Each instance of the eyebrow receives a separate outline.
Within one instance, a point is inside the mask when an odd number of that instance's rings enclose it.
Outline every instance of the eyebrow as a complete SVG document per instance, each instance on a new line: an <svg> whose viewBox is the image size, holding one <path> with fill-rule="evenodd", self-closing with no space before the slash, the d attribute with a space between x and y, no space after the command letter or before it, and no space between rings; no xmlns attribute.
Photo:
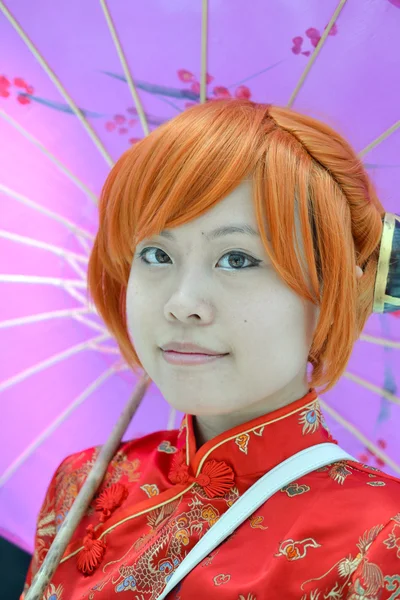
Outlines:
<svg viewBox="0 0 400 600"><path fill-rule="evenodd" d="M259 232L254 229L254 228L247 224L242 224L238 225L234 225L222 226L215 229L207 233L202 232L208 240L214 240L221 237L228 235L237 233L260 237ZM176 239L174 234L167 230L162 230L159 235L166 238L174 241Z"/></svg>

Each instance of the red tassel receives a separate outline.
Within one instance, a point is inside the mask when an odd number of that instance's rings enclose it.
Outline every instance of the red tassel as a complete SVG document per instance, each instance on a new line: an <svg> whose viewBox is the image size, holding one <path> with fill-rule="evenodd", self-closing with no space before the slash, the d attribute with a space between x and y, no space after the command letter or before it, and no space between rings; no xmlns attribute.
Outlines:
<svg viewBox="0 0 400 600"><path fill-rule="evenodd" d="M126 486L120 483L115 483L108 488L103 491L99 497L96 502L96 511L102 511L103 514L99 517L100 522L103 522L111 516L112 512L122 504L128 495L128 490Z"/></svg>
<svg viewBox="0 0 400 600"><path fill-rule="evenodd" d="M99 539L94 539L95 532L94 531L93 525L89 525L86 530L86 535L83 540L84 548L78 553L77 566L78 570L87 576L93 574L103 559L106 548L105 543Z"/></svg>
<svg viewBox="0 0 400 600"><path fill-rule="evenodd" d="M196 477L196 481L204 490L209 498L220 497L225 495L233 486L235 477L234 472L230 466L224 461L211 460L206 462L200 474Z"/></svg>

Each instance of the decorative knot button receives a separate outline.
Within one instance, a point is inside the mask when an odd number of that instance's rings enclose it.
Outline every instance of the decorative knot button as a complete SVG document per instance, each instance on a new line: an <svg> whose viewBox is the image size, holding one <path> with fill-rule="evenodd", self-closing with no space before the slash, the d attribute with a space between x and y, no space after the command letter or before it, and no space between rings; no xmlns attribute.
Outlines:
<svg viewBox="0 0 400 600"><path fill-rule="evenodd" d="M197 477L192 473L190 468L186 463L186 450L183 448L176 454L169 474L169 478L172 483L179 484L185 484L194 482L201 486L206 494L209 498L220 497L224 496L234 485L235 481L235 475L233 469L224 461L209 460L204 465L201 471Z"/></svg>
<svg viewBox="0 0 400 600"><path fill-rule="evenodd" d="M233 486L235 482L235 475L233 469L224 461L209 460L205 463L200 474L195 479L196 483L202 487L209 498L220 497L224 496Z"/></svg>
<svg viewBox="0 0 400 600"><path fill-rule="evenodd" d="M186 484L189 480L189 467L186 463L186 448L182 448L175 454L170 471L168 476L170 481L175 484Z"/></svg>
<svg viewBox="0 0 400 600"><path fill-rule="evenodd" d="M105 489L100 495L96 502L96 511L102 512L99 518L100 522L103 522L109 518L114 510L120 506L128 496L128 490L126 486L120 483L116 483Z"/></svg>
<svg viewBox="0 0 400 600"><path fill-rule="evenodd" d="M106 548L106 544L100 539L95 539L95 534L93 525L89 525L86 530L86 535L83 540L84 548L78 553L77 564L78 570L86 576L92 575L93 573L98 567L103 559Z"/></svg>

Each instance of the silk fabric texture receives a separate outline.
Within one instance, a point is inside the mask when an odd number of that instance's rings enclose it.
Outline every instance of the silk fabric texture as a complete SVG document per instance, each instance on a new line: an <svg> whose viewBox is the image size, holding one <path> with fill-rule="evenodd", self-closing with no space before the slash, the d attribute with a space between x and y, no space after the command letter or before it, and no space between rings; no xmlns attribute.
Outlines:
<svg viewBox="0 0 400 600"><path fill-rule="evenodd" d="M285 407L229 430L207 442L197 450L192 415L185 415L178 430L157 432L122 444L109 466L104 481L74 535L43 597L47 600L102 600L127 596L135 600L156 600L176 568L200 538L247 489L272 468L302 449L325 442L335 442L325 424L316 392L312 390L303 398ZM168 596L168 600L200 600L212 598L235 600L276 600L280 599L319 600L325 598L382 600L400 598L400 480L369 466L350 461L341 461L317 470L286 486L267 501L230 536L184 578ZM66 458L54 474L39 515L34 552L21 600L94 462L100 448L94 447Z"/></svg>

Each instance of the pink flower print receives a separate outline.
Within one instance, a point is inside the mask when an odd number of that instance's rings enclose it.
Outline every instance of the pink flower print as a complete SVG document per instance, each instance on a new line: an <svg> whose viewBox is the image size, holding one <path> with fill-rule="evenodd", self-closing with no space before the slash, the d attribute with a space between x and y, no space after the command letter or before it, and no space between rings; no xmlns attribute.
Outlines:
<svg viewBox="0 0 400 600"><path fill-rule="evenodd" d="M303 42L303 38L301 36L297 36L292 39L293 44L292 51L295 54L300 54L301 50L301 47Z"/></svg>
<svg viewBox="0 0 400 600"><path fill-rule="evenodd" d="M363 453L359 455L359 460L364 464L368 464L369 458L370 457L366 454Z"/></svg>
<svg viewBox="0 0 400 600"><path fill-rule="evenodd" d="M2 97L6 98L10 96L9 88L10 86L10 82L4 75L0 76L0 97Z"/></svg>
<svg viewBox="0 0 400 600"><path fill-rule="evenodd" d="M191 72L184 69L181 69L177 71L178 75L178 76L181 81L186 83L195 81L195 77L194 76Z"/></svg>
<svg viewBox="0 0 400 600"><path fill-rule="evenodd" d="M198 81L194 81L191 85L190 87L191 91L192 91L199 94L200 92L200 83Z"/></svg>
<svg viewBox="0 0 400 600"><path fill-rule="evenodd" d="M116 124L113 122L110 121L105 124L105 126L106 130L110 132L114 130L116 128Z"/></svg>
<svg viewBox="0 0 400 600"><path fill-rule="evenodd" d="M26 93L31 95L35 92L33 86L27 84L25 80L22 78L16 77L13 82L14 84L17 88L22 88ZM23 96L18 95L17 100L22 104L28 104L30 103L30 99Z"/></svg>
<svg viewBox="0 0 400 600"><path fill-rule="evenodd" d="M122 128L119 128L118 133L119 131L119 134L123 135L127 133L128 133L128 128L124 127L120 127Z"/></svg>
<svg viewBox="0 0 400 600"><path fill-rule="evenodd" d="M321 38L320 32L317 29L313 28L308 28L305 33L310 40L312 45L315 47L317 46Z"/></svg>
<svg viewBox="0 0 400 600"><path fill-rule="evenodd" d="M368 458L370 461L373 457L374 458L377 465L381 468L385 467L386 463L381 458L377 457L373 451L368 448L365 448L366 452L365 454L365 452L360 456L360 460L367 458L367 460L363 460L363 462L368 463ZM387 445L386 441L382 439L378 439L377 442L377 446L381 448L382 449L386 449ZM370 457L369 459L368 455L369 453Z"/></svg>
<svg viewBox="0 0 400 600"><path fill-rule="evenodd" d="M213 92L216 98L230 98L231 96L231 94L227 88L222 86L218 86L213 89Z"/></svg>
<svg viewBox="0 0 400 600"><path fill-rule="evenodd" d="M31 99L29 97L21 95L18 95L17 100L20 104L25 105L29 104L31 103Z"/></svg>
<svg viewBox="0 0 400 600"><path fill-rule="evenodd" d="M114 116L114 118L115 122L120 125L120 124L124 124L126 121L126 119L124 115L118 114Z"/></svg>
<svg viewBox="0 0 400 600"><path fill-rule="evenodd" d="M338 24L334 23L328 35L332 35L332 36L336 35L338 30L337 29L337 25ZM399 5L400 7L400 4ZM326 30L326 27L325 28Z"/></svg>
<svg viewBox="0 0 400 600"><path fill-rule="evenodd" d="M247 86L243 85L242 85L235 89L235 97L241 99L250 99L251 95L251 91L250 90Z"/></svg>
<svg viewBox="0 0 400 600"><path fill-rule="evenodd" d="M13 82L16 87L22 88L26 90L27 86L28 87L24 79L20 78L14 78L14 80Z"/></svg>

